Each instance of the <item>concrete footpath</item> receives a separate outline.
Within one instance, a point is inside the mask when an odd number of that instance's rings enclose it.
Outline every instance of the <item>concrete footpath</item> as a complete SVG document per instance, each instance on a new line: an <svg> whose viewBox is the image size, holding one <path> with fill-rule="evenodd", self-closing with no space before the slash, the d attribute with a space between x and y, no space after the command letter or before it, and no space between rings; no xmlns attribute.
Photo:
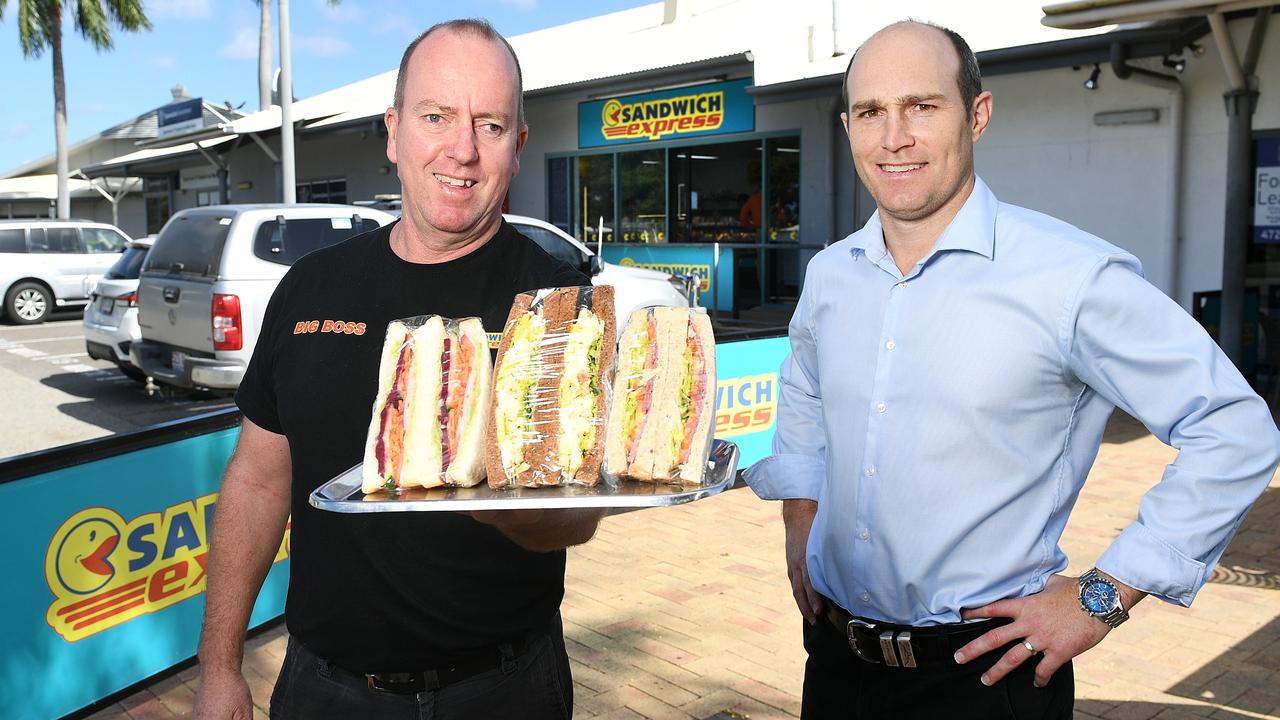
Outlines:
<svg viewBox="0 0 1280 720"><path fill-rule="evenodd" d="M575 717L620 719L793 718L799 715L804 655L800 637L801 620L791 597L783 563L783 530L777 504L762 502L744 487L688 506L633 512L608 518L591 544L570 550L563 614L575 681ZM1280 480L1273 479L1191 610L1148 599L1135 608L1132 619L1076 661L1077 719L1142 720L1280 718ZM1062 541L1075 575L1084 571L1136 514L1139 499L1176 454L1125 416L1114 421ZM193 668L155 684L92 716L96 719L189 717L199 673ZM255 717L264 717L287 640L282 626L250 640L245 663L255 702Z"/></svg>

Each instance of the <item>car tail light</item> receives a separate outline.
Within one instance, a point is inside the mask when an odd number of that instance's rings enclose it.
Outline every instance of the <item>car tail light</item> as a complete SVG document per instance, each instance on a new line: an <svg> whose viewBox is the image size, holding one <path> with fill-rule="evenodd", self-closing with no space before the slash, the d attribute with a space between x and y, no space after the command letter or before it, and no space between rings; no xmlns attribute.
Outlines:
<svg viewBox="0 0 1280 720"><path fill-rule="evenodd" d="M116 297L115 302L124 304L128 307L137 307L137 294L135 290L134 292L127 293Z"/></svg>
<svg viewBox="0 0 1280 720"><path fill-rule="evenodd" d="M214 294L212 305L212 328L215 351L224 351L241 350L243 346L243 332L239 297L235 295Z"/></svg>

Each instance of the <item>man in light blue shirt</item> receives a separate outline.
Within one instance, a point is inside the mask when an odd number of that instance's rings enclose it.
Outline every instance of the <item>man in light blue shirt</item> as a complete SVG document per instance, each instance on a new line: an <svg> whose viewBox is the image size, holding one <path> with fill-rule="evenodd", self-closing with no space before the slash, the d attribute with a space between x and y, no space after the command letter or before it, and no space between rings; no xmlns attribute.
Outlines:
<svg viewBox="0 0 1280 720"><path fill-rule="evenodd" d="M1195 321L1143 277L1136 257L1049 216L1001 203L973 171L973 148L990 122L994 100L982 90L975 57L958 34L912 21L882 29L857 51L846 75L844 120L856 169L879 208L864 227L814 257L789 331L792 352L781 368L781 403L773 454L747 471L747 481L761 498L783 501L788 568L798 606L807 621L803 717L1072 717L1071 659L1099 642L1145 594L1188 606L1280 461L1280 437L1267 407ZM1057 544L1116 405L1180 452L1142 501L1137 518L1080 579L1061 575L1069 562Z"/></svg>

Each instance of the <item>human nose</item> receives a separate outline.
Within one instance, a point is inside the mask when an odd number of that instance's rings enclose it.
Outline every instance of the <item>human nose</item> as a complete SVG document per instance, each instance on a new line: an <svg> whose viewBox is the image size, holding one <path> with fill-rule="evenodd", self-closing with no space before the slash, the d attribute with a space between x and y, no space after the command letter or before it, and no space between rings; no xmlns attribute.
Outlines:
<svg viewBox="0 0 1280 720"><path fill-rule="evenodd" d="M448 157L461 165L470 164L478 158L478 154L474 128L468 124L460 124L450 141L447 151Z"/></svg>
<svg viewBox="0 0 1280 720"><path fill-rule="evenodd" d="M888 113L882 128L881 146L888 151L895 152L914 143L914 138L912 134L908 119L899 113Z"/></svg>

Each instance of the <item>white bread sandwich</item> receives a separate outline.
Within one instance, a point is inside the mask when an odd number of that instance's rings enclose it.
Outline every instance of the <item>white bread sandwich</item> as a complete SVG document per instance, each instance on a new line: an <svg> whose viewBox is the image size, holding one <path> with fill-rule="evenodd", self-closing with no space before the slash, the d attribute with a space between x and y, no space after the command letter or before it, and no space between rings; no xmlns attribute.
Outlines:
<svg viewBox="0 0 1280 720"><path fill-rule="evenodd" d="M516 295L498 350L488 432L486 464L491 487L533 487L572 484L594 485L598 482L604 437L604 425L616 340L613 290L611 286L558 288Z"/></svg>
<svg viewBox="0 0 1280 720"><path fill-rule="evenodd" d="M383 348L377 392L367 440L362 473L362 491L367 494L380 490L393 491L408 487L473 486L484 480L484 412L489 402L491 367L486 335L479 317L450 321L437 316L426 316L417 328L401 320L389 323Z"/></svg>
<svg viewBox="0 0 1280 720"><path fill-rule="evenodd" d="M707 313L696 309L659 307L633 311L623 332L606 439L606 473L644 481L701 485L714 428L716 379L714 338Z"/></svg>

